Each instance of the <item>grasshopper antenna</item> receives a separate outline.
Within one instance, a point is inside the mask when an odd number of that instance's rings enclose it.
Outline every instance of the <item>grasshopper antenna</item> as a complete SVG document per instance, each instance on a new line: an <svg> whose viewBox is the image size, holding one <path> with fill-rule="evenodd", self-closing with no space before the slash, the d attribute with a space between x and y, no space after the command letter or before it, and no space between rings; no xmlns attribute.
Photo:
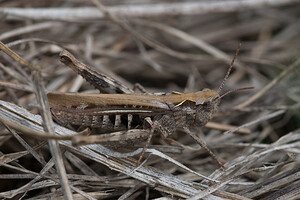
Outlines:
<svg viewBox="0 0 300 200"><path fill-rule="evenodd" d="M234 58L233 58L229 67L223 80L218 89L218 93L220 93L222 90L225 84L225 83L229 76L235 60L236 60L238 54L241 47L241 43L239 43L239 45L235 53Z"/></svg>
<svg viewBox="0 0 300 200"><path fill-rule="evenodd" d="M232 90L229 91L220 96L220 100L221 99L225 96L231 93L239 91L250 90L255 88L253 87L246 87L244 88L240 88Z"/></svg>

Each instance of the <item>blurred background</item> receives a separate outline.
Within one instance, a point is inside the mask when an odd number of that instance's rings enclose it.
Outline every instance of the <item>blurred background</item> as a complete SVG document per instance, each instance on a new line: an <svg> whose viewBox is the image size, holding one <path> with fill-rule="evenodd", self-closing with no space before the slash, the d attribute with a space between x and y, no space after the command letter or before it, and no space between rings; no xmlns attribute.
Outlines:
<svg viewBox="0 0 300 200"><path fill-rule="evenodd" d="M299 64L300 54L300 2L296 0L247 0L193 1L147 0L101 1L100 8L95 5L95 1L65 0L31 1L1 0L0 5L0 40L26 60L40 68L47 91L76 92L90 92L99 93L92 86L59 61L59 54L62 49L66 49L74 54L77 59L100 72L105 74L131 88L138 82L149 92L195 92L205 88L218 89L240 43L241 47L230 76L221 93L243 87L254 87L254 89L230 94L222 99L220 111L212 121L220 125L245 126L247 134L223 134L226 129L221 131L212 124L198 131L212 150L231 167L238 159L245 159L244 167L237 176L227 174L219 177L229 177L240 184L223 186L222 190L242 197L256 199L279 199L290 193L292 199L300 198L296 189L299 185L297 176L270 187L270 182L278 182L280 178L272 179L278 175L288 176L299 173L298 159L300 116L299 108L300 94ZM139 181L109 169L86 158L81 158L98 176L105 177L108 182L69 179L85 192L106 191L106 195L97 198L118 198L133 188L131 198L149 199L163 197L188 197L177 193L152 187L148 188L146 184L138 187ZM31 72L0 51L0 100L11 102L33 113L37 113L35 97L25 86L31 87ZM45 194L49 199L54 192L56 197L63 197L59 186L43 187L18 193L15 190L34 178L29 172L26 179L19 171L0 165L0 197L8 197L7 191L14 191L13 197L40 198ZM184 150L179 154L171 154L173 158L196 171L210 176L218 167L205 151L193 150L180 146ZM198 177L161 158L150 158L148 165L193 183L198 182ZM24 147L13 137L5 126L0 124L0 146L1 160L5 155L24 151ZM38 173L42 168L30 154L14 160L11 165ZM274 149L264 155L263 160L251 160L248 156L278 145L287 145L293 143L292 147ZM69 156L64 160L68 174L84 174ZM197 147L195 142L179 131L172 138L182 144ZM52 157L45 145L39 152L47 161ZM30 145L38 144L37 139L24 137ZM171 144L156 139L153 144L164 146ZM263 185L268 189L254 191L259 184ZM284 142L279 139L289 134Z"/></svg>

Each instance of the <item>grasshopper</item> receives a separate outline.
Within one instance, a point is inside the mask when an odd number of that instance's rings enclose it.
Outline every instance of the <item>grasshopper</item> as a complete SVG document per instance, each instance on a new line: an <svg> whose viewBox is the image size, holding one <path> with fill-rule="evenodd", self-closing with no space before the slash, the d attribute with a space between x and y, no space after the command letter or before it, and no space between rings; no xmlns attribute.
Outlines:
<svg viewBox="0 0 300 200"><path fill-rule="evenodd" d="M119 130L142 129L150 129L149 134L132 134L129 130L126 136L126 131L121 133L117 139L121 143L125 141L135 143L147 140L147 143L140 157L138 162L140 161L145 150L150 141L153 134L156 131L160 132L164 137L167 137L176 131L177 128L184 128L189 135L199 143L201 147L205 148L208 152L218 163L221 167L225 169L224 165L218 160L214 153L209 150L201 139L188 129L191 127L199 127L203 126L210 120L217 111L222 97L228 93L228 92L221 96L219 93L224 85L239 51L239 47L217 92L213 90L207 89L193 93L189 93L183 94L179 93L163 94L142 94L132 93L133 91L120 83L90 68L76 59L72 54L65 50L60 53L60 60L65 64L81 75L89 82L102 92L113 92L119 94L94 94L72 93L65 93L51 92L47 94L53 116L60 121L66 124L79 125L90 127L96 127L113 131ZM115 139L117 134L111 133L102 135L99 143L105 143L110 141L110 137ZM247 88L242 88L238 90L249 89Z"/></svg>

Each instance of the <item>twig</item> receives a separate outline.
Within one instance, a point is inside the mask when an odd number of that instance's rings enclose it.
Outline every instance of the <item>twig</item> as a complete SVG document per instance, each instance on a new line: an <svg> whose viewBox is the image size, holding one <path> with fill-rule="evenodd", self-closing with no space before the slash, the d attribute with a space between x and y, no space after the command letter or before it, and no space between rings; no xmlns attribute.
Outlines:
<svg viewBox="0 0 300 200"><path fill-rule="evenodd" d="M194 15L212 13L220 13L238 11L249 9L256 9L267 6L280 6L298 2L298 0L247 0L237 1L231 0L227 1L223 0L223 1L180 2L174 3L165 3L132 5L116 6L108 7L109 12L118 15L126 17L141 17L150 16L173 15ZM83 8L45 8L47 9L39 8L1 8L0 13L2 13L8 17L14 17L20 19L49 20L79 20L100 19L106 16L97 9L89 7L85 7Z"/></svg>

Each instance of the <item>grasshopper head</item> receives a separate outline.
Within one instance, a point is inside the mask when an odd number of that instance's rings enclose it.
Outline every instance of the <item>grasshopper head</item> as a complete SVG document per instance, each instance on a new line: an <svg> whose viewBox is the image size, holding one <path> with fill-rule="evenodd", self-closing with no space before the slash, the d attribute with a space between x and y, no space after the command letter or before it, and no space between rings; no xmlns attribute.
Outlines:
<svg viewBox="0 0 300 200"><path fill-rule="evenodd" d="M194 123L195 126L204 126L207 122L211 120L213 116L217 111L218 110L218 106L220 103L220 95L215 91L207 89L204 90L198 93L199 97L200 98L197 98L195 106L196 106L195 120ZM203 94L206 97L204 98L203 99Z"/></svg>
<svg viewBox="0 0 300 200"><path fill-rule="evenodd" d="M206 89L200 92L196 93L195 111L196 109L194 125L197 126L203 126L214 117L212 116L217 112L218 108L219 105L222 98L227 95L234 92L247 90L252 89L254 88L252 87L246 87L244 88L240 88L232 90L229 91L221 95L220 95L216 92L212 90ZM202 98L204 94L205 98ZM198 95L199 97L196 96Z"/></svg>
<svg viewBox="0 0 300 200"><path fill-rule="evenodd" d="M224 86L226 81L228 78L232 68L235 60L239 52L241 45L240 43L239 45L229 67L223 80L217 92L212 90L206 89L202 91L196 93L196 102L195 100L196 111L194 125L197 126L204 126L213 116L217 111L221 98L225 96L230 93L242 90L253 89L251 88L242 88L234 90L227 92L221 96L219 94L222 90Z"/></svg>

